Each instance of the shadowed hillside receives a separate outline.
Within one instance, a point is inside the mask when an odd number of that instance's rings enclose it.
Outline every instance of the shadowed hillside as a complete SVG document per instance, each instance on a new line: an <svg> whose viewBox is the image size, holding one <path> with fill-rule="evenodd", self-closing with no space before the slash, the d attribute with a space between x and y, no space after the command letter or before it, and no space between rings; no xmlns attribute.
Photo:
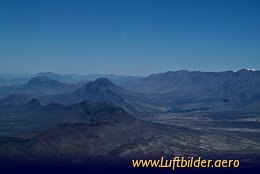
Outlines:
<svg viewBox="0 0 260 174"><path fill-rule="evenodd" d="M230 154L230 157L245 159L245 161L250 162L253 156L259 153L260 149L259 143L243 138L231 133L226 133L219 131L205 131L193 130L176 126L170 126L142 121L128 114L121 108L105 103L91 103L85 102L66 107L55 104L42 107L36 100L32 100L27 106L26 110L33 106L34 109L41 109L45 116L52 114L58 117L62 116L63 118L72 119L74 121L82 119L89 120L85 123L62 123L40 132L12 138L8 137L0 137L0 157L5 158L39 161L66 162L81 163L92 159L95 164L100 160L111 159L127 159L149 157L148 158L166 156L171 157L174 155L195 156L204 155L205 157L217 155L220 156ZM63 114L60 110L66 110L66 115ZM73 112L74 118L67 114ZM34 114L35 118L38 115Z"/></svg>
<svg viewBox="0 0 260 174"><path fill-rule="evenodd" d="M104 118L108 115L113 115L117 108L117 107L113 105L106 102L99 102L93 103L85 101L80 103L67 106L66 107L60 104L56 103L50 103L46 105L42 105L37 99L31 99L28 103L20 105L13 104L0 105L0 128L1 132L0 135L15 136L42 130L63 122L75 123L78 122L96 122Z"/></svg>

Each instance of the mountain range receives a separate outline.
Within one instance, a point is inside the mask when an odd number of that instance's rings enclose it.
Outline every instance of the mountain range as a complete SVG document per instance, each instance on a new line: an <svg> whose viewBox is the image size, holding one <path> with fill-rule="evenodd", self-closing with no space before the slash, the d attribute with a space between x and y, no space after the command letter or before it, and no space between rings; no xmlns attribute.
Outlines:
<svg viewBox="0 0 260 174"><path fill-rule="evenodd" d="M35 73L37 74L31 73L0 73L0 87L6 86L21 85L27 82L32 78L40 76L44 76L49 78L50 79L58 81L63 83L72 84L79 83L87 81L92 81L98 78L107 78L117 85L125 87L129 86L133 86L137 84L143 77L141 76L128 76L124 75L106 74L89 74L85 75L79 74L59 74L51 72L42 72L40 73Z"/></svg>
<svg viewBox="0 0 260 174"><path fill-rule="evenodd" d="M234 159L238 158L245 162L260 163L259 115L260 111L260 72L244 69L236 72L229 71L221 72L206 72L180 71L155 74L146 77L136 78L128 84L124 80L124 86L120 86L109 79L105 77L84 81L76 80L72 83L65 82L65 76L49 73L41 73L32 77L22 84L0 87L0 160L13 159L29 161L38 161L79 163L103 161L111 161L111 159L135 159L177 155L178 156L203 156L213 158L228 156Z"/></svg>
<svg viewBox="0 0 260 174"><path fill-rule="evenodd" d="M48 75L34 77L24 84L0 88L0 96L5 97L18 94L27 95L33 98L38 98L45 104L52 102L56 102L64 104L72 104L76 102L80 102L85 100L96 101L108 101L122 107L131 113L138 112L144 114L156 112L181 112L200 111L223 110L231 110L245 108L249 106L259 109L260 97L260 71L255 71L243 69L236 72L231 71L217 72L183 71L179 71L154 74L141 79L133 85L121 87L112 83L109 79L102 77L92 81L88 81L71 84L63 83L57 80L62 80L62 76L54 73L40 73L37 75Z"/></svg>
<svg viewBox="0 0 260 174"><path fill-rule="evenodd" d="M219 72L182 71L170 72L155 74L151 75L141 80L135 87L131 88L133 92L146 93L146 96L154 103L162 104L171 108L178 108L184 110L194 109L217 110L224 110L237 109L256 102L260 103L260 71L255 71L243 69L236 72L231 71Z"/></svg>

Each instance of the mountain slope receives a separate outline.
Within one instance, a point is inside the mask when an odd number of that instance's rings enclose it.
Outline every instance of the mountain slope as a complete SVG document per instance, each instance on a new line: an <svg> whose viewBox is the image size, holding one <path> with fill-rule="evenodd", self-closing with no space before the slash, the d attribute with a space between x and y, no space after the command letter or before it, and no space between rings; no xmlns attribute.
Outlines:
<svg viewBox="0 0 260 174"><path fill-rule="evenodd" d="M85 100L92 101L104 101L109 102L121 107L130 112L134 112L134 108L121 97L121 95L124 96L130 93L126 90L111 83L108 79L104 78L100 78L93 81L91 82L74 91L69 93L51 96L46 96L41 98L41 101L44 103L54 102L61 103L66 105L74 103L77 103Z"/></svg>

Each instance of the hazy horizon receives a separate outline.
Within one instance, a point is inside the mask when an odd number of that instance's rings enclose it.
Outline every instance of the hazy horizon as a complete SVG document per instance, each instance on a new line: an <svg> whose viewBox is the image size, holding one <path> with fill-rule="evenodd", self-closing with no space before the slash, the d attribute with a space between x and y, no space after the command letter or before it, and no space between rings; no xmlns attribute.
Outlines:
<svg viewBox="0 0 260 174"><path fill-rule="evenodd" d="M245 68L241 68L241 69L236 70L232 70L214 71L210 71L192 70L183 69L177 70L168 70L160 72L155 72L148 74L140 75L126 74L118 73L120 74L110 73L66 73L52 72L48 71L36 72L0 72L0 74L8 74L13 75L17 74L26 75L32 75L42 73L52 73L62 75L108 75L125 76L142 77L148 76L152 74L162 73L171 72L183 71L196 72L225 72L230 71L237 72L244 69L250 71L260 71L260 70L256 69Z"/></svg>

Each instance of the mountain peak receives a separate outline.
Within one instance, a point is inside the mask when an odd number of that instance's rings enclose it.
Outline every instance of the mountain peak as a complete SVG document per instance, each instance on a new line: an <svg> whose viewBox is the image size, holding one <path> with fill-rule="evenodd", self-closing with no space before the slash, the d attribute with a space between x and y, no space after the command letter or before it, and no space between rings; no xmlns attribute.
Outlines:
<svg viewBox="0 0 260 174"><path fill-rule="evenodd" d="M109 79L105 78L99 78L95 80L94 83L99 85L102 86L106 87L115 86L113 84Z"/></svg>
<svg viewBox="0 0 260 174"><path fill-rule="evenodd" d="M58 74L51 72L42 72L35 75L39 77L40 76L44 76L54 80L61 81L63 80L61 76Z"/></svg>

